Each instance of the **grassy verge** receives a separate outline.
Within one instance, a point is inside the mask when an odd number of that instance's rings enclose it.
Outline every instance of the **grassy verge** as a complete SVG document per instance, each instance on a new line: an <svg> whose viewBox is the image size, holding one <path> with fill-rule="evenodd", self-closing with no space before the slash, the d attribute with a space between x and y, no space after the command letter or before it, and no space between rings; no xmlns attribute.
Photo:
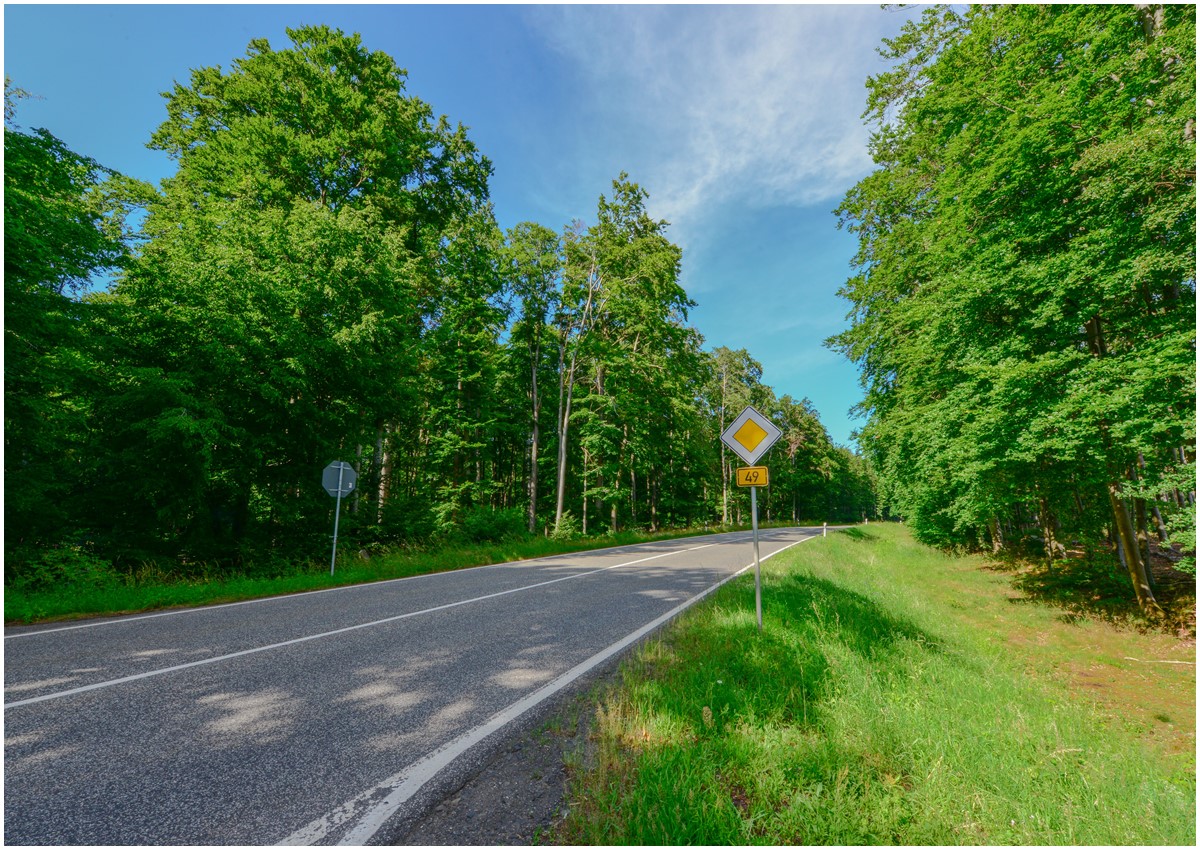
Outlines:
<svg viewBox="0 0 1200 850"><path fill-rule="evenodd" d="M1195 642L1116 626L1027 601L1003 574L985 569L982 558L949 558L917 545L900 526L871 525L803 544L764 564L764 631L755 629L753 578L743 578L688 613L624 665L621 684L598 701L589 764L574 769L567 817L552 840L580 844L1140 844L1195 845Z"/></svg>
<svg viewBox="0 0 1200 850"><path fill-rule="evenodd" d="M563 540L535 537L485 544L446 543L433 547L396 551L366 560L340 552L336 575L329 576L328 561L283 568L283 575L262 576L216 573L185 579L173 578L151 567L139 571L122 581L87 587L75 585L34 592L6 586L4 596L5 624L12 625L108 614L125 614L157 609L223 603L358 584L650 541L738 530L733 526L707 529L681 529L656 533L632 531L611 535Z"/></svg>

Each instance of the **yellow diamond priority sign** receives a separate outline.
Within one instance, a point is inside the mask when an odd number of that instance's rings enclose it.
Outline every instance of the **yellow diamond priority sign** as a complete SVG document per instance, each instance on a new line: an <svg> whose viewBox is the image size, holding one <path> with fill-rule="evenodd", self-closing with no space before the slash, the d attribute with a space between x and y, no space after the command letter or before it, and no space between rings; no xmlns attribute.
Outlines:
<svg viewBox="0 0 1200 850"><path fill-rule="evenodd" d="M729 426L721 436L721 441L746 463L751 466L770 449L783 433L766 417L751 406L747 406L742 412Z"/></svg>

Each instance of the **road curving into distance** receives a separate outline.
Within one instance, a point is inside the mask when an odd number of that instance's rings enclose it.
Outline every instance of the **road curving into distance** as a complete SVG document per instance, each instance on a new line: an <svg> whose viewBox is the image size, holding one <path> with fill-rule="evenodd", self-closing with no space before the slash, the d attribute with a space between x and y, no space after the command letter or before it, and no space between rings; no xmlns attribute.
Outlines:
<svg viewBox="0 0 1200 850"><path fill-rule="evenodd" d="M751 535L742 532L655 542L220 606L5 630L4 839L9 845L192 844L382 844L454 786L518 724L536 717L544 705L722 583L753 565ZM760 531L762 559L822 533L819 527Z"/></svg>

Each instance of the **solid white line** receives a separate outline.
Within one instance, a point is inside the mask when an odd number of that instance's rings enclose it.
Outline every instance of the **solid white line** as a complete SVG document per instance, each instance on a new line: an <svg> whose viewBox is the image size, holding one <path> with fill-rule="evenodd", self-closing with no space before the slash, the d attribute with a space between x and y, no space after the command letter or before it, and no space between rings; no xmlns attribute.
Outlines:
<svg viewBox="0 0 1200 850"><path fill-rule="evenodd" d="M452 570L308 591L212 605L205 605L144 615L120 617L76 625L36 630L4 635L4 640L32 637L66 631L125 624L155 618L197 613L231 607L293 599L313 595L342 591L350 591L398 582L429 578L451 572L461 573L473 570L512 566L523 566L557 558L617 551L638 546L644 544L624 544L619 546L563 553L524 560L482 565ZM709 537L731 538L744 532L720 532ZM668 542L703 539L704 534L690 537L668 539ZM704 545L718 545L713 543Z"/></svg>
<svg viewBox="0 0 1200 850"><path fill-rule="evenodd" d="M18 701L4 703L5 710L54 699L61 698L191 668L223 661L387 623L533 589L677 554L696 549L687 549L662 553L635 560L507 590L355 625L264 646L150 671ZM714 543L694 548L699 549L719 545Z"/></svg>
<svg viewBox="0 0 1200 850"><path fill-rule="evenodd" d="M366 844L395 812L441 770L466 751L527 711L555 694L591 670L707 596L720 587L754 567L751 563L579 664L549 683L507 707L482 724L470 730L352 799L336 810L311 822L280 841L279 845L310 845L323 840L335 829L351 821L356 822L338 843L355 846ZM813 533L761 558L760 562L803 542L817 538Z"/></svg>

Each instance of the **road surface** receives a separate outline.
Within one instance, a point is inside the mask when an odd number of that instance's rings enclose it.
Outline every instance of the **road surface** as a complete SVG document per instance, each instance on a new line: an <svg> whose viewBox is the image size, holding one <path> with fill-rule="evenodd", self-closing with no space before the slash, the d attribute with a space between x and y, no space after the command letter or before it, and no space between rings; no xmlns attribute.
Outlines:
<svg viewBox="0 0 1200 850"><path fill-rule="evenodd" d="M750 534L734 533L629 546L214 607L5 630L4 836L6 844L384 844L501 741L510 725L536 716L542 705L753 562ZM759 533L762 558L822 533L819 529L771 529Z"/></svg>

